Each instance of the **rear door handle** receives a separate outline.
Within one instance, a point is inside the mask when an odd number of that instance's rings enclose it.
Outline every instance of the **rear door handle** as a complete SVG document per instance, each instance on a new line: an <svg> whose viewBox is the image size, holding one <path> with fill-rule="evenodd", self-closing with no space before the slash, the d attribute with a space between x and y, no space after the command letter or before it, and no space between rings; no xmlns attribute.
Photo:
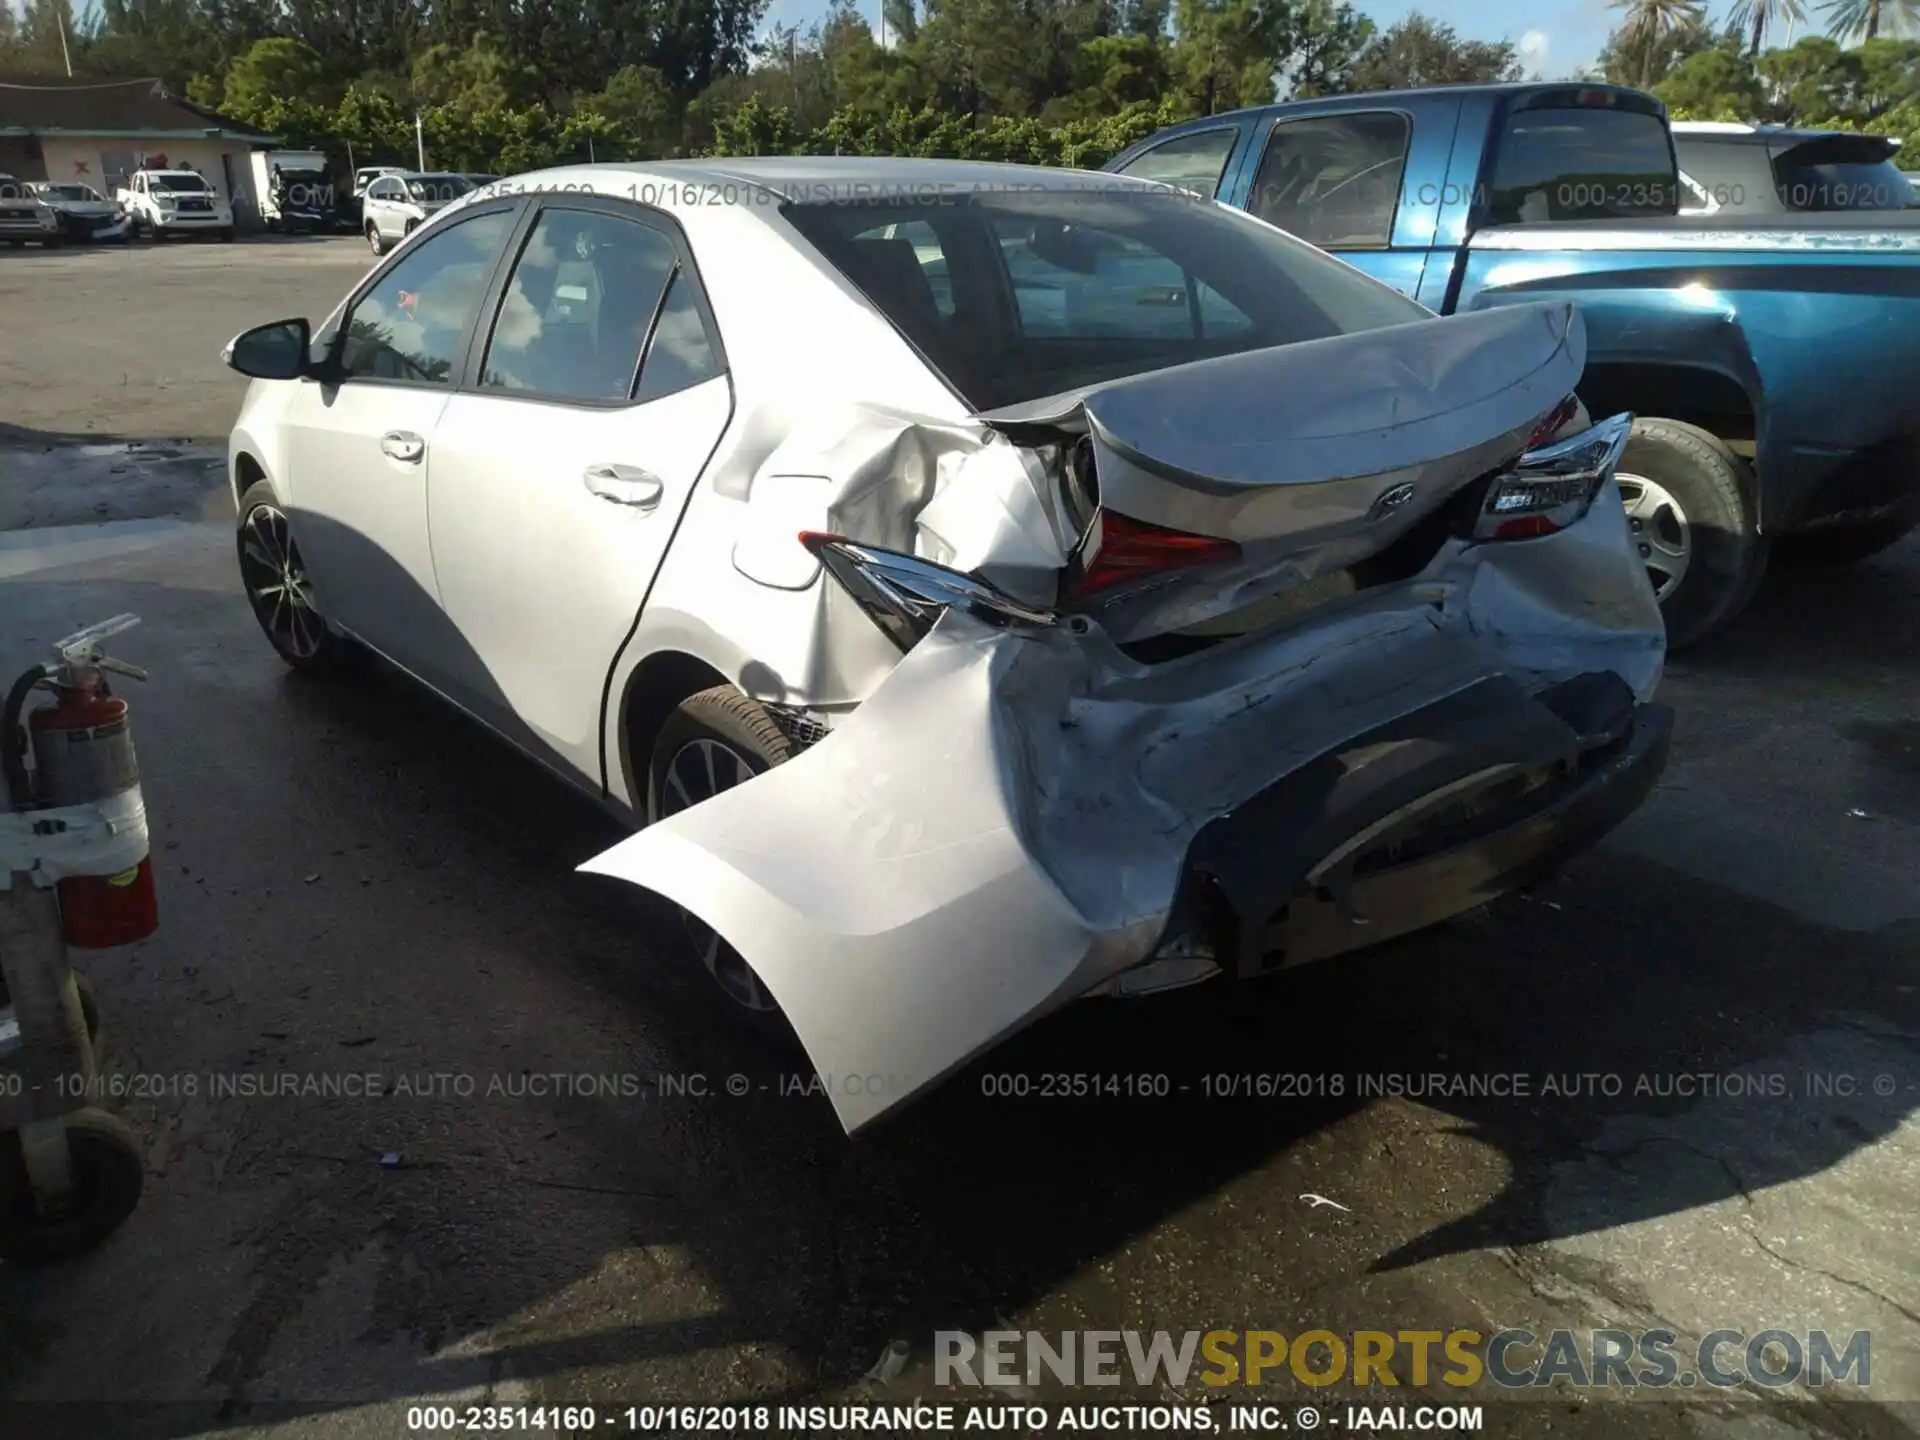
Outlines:
<svg viewBox="0 0 1920 1440"><path fill-rule="evenodd" d="M664 484L659 478L640 468L614 464L597 464L588 467L583 474L583 482L591 493L606 501L644 511L651 511L657 507L664 492Z"/></svg>
<svg viewBox="0 0 1920 1440"><path fill-rule="evenodd" d="M418 463L424 456L426 444L423 438L410 432L394 431L383 436L380 442L383 453L394 460L406 463Z"/></svg>

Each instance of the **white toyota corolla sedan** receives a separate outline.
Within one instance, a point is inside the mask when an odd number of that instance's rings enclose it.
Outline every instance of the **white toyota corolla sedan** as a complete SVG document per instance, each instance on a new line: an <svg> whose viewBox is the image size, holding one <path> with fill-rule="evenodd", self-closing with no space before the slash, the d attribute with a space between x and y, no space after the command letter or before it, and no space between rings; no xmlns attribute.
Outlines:
<svg viewBox="0 0 1920 1440"><path fill-rule="evenodd" d="M1443 319L1249 215L1125 176L935 161L795 158L570 168L487 186L435 215L318 324L288 319L237 336L225 358L253 381L229 446L242 583L270 642L298 670L343 674L373 651L637 825L635 835L579 867L654 890L682 911L693 952L743 1019L797 1034L851 1132L1069 1000L1250 980L1421 929L1554 872L1636 808L1664 766L1671 715L1651 701L1665 659L1662 622L1612 480L1628 418L1590 424L1576 398L1585 334L1570 306L1538 303Z"/></svg>

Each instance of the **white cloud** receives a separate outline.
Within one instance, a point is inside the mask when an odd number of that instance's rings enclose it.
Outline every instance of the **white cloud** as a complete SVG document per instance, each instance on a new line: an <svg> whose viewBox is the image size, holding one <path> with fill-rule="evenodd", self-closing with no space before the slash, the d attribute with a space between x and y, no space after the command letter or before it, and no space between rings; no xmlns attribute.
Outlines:
<svg viewBox="0 0 1920 1440"><path fill-rule="evenodd" d="M1551 38L1546 32L1539 29L1530 29L1521 36L1516 46L1519 57L1529 74L1538 75L1544 73L1551 50Z"/></svg>

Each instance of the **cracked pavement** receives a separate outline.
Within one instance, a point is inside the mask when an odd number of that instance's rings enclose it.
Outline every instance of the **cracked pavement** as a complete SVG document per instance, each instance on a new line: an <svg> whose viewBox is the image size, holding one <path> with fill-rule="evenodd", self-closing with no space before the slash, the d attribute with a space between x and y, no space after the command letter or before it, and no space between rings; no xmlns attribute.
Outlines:
<svg viewBox="0 0 1920 1440"><path fill-rule="evenodd" d="M240 394L216 352L245 323L329 308L367 263L350 241L312 245L0 254L0 657L18 669L64 632L124 609L145 620L117 648L155 677L130 695L155 832L163 927L150 941L88 960L149 1167L141 1209L99 1253L55 1272L0 1272L0 1398L141 1400L157 1435L399 1435L408 1401L729 1403L931 1396L934 1329L1667 1327L1696 1340L1715 1330L1872 1331L1872 1404L1797 1391L1579 1393L1555 1384L1488 1414L1494 1433L1741 1437L1911 1434L1920 1423L1920 1126L1920 709L1920 546L1837 576L1781 576L1721 643L1673 664L1663 696L1680 711L1673 763L1651 805L1566 877L1432 934L1235 995L1214 989L1071 1009L851 1144L821 1099L795 1094L792 1061L729 1032L675 952L672 916L632 893L573 873L618 827L398 680L331 688L286 675L254 628L233 576L230 506L214 449ZM1091 1073L1170 1076L1163 1099L991 1099L986 1076ZM103 365L98 335L166 336L164 387L134 360ZM1286 1099L1206 1099L1209 1076L1296 1076ZM1525 1095L1470 1094L1426 1076L1526 1076ZM906 1367L887 1383L862 1379L889 1341L908 1343ZM373 1096L314 1093L314 1077L374 1076ZM1287 1378L1261 1398L1326 1400Z"/></svg>

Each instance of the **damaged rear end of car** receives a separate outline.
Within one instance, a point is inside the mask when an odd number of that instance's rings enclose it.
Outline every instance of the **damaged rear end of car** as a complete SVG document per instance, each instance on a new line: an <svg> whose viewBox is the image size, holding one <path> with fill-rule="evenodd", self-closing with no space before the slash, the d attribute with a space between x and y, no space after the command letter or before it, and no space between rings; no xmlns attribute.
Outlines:
<svg viewBox="0 0 1920 1440"><path fill-rule="evenodd" d="M698 916L744 956L777 1000L851 1133L1057 1007L1091 994L1140 994L1222 976L1245 980L1403 936L1550 876L1636 809L1663 770L1672 717L1651 702L1664 662L1664 628L1612 479L1630 418L1588 424L1569 398L1584 362L1584 332L1571 306L1539 305L1401 324L1204 359L980 412L970 455L912 509L911 544L834 521L799 537L831 586L900 649L898 665L826 738L770 772L640 832L581 868L643 885Z"/></svg>

